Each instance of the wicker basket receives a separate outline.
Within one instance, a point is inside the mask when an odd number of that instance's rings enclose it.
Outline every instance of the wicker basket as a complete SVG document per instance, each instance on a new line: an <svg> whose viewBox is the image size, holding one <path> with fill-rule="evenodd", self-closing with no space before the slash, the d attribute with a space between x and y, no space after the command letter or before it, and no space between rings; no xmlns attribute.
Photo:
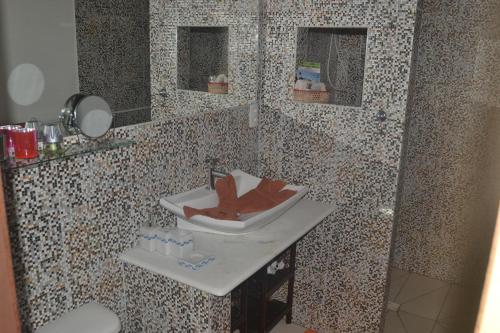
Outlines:
<svg viewBox="0 0 500 333"><path fill-rule="evenodd" d="M294 96L294 100L296 101L308 103L329 103L330 97L329 92L327 91L320 91L302 90L294 89L293 92Z"/></svg>
<svg viewBox="0 0 500 333"><path fill-rule="evenodd" d="M218 94L227 94L228 92L228 83L223 83L209 82L208 85L208 91L209 93Z"/></svg>

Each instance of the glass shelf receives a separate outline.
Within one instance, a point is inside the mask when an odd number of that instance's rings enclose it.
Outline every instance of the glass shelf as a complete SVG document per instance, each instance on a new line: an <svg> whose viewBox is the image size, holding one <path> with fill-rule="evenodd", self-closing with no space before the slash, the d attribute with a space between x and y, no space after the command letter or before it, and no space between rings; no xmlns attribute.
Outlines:
<svg viewBox="0 0 500 333"><path fill-rule="evenodd" d="M75 156L90 154L96 152L132 146L136 143L132 140L118 139L107 139L103 141L93 142L89 141L80 143L66 144L63 147L63 151L57 154L49 154L41 153L39 157L34 159L10 159L1 162L2 170L12 170L31 167L35 167L48 162L67 159Z"/></svg>

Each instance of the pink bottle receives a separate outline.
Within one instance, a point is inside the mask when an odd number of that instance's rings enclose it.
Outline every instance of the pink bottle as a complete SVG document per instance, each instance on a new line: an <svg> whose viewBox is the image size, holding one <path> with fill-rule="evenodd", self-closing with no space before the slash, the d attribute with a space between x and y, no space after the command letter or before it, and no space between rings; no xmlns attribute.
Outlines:
<svg viewBox="0 0 500 333"><path fill-rule="evenodd" d="M0 126L0 134L4 134L5 146L6 152L9 158L14 158L15 154L14 140L13 137L13 130L21 128L21 126L17 125L6 125L4 126Z"/></svg>

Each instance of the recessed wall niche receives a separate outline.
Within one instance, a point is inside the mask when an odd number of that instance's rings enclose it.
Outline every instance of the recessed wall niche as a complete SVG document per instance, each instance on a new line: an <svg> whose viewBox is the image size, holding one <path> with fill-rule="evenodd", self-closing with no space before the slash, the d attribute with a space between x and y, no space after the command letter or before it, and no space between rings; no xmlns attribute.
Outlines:
<svg viewBox="0 0 500 333"><path fill-rule="evenodd" d="M178 75L177 82L178 89L224 94L228 92L228 27L178 27L177 36L178 57L177 70Z"/></svg>
<svg viewBox="0 0 500 333"><path fill-rule="evenodd" d="M362 103L367 37L367 28L318 28L302 27L298 29L296 63L296 74L294 90L294 100L299 102L332 104L359 107Z"/></svg>

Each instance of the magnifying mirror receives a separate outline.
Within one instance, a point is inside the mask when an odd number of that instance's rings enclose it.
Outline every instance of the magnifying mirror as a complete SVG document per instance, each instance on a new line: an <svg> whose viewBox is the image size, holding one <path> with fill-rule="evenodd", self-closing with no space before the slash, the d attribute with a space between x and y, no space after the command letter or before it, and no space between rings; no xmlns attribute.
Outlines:
<svg viewBox="0 0 500 333"><path fill-rule="evenodd" d="M66 131L71 134L82 134L89 138L98 138L104 136L109 130L111 128L113 117L111 110L108 104L103 98L96 96L80 94L75 94L67 100L63 109L62 109L60 118Z"/></svg>

